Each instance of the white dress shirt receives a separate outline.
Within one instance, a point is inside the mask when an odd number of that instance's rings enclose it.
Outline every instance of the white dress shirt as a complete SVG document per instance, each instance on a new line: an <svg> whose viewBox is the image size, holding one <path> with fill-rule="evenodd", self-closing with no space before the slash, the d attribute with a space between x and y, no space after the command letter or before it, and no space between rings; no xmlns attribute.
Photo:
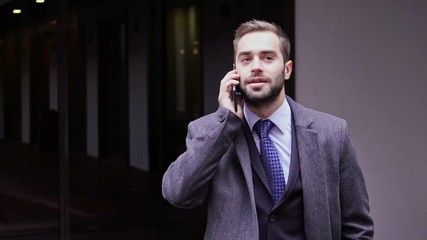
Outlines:
<svg viewBox="0 0 427 240"><path fill-rule="evenodd" d="M283 103L268 119L273 122L275 126L270 130L269 136L271 140L276 148L278 152L286 183L288 182L291 157L292 142L291 125L291 109L285 97L285 101ZM253 112L245 105L244 105L243 109L246 120L252 132L258 151L260 151L260 143L259 138L257 134L253 129L254 124L261 118Z"/></svg>

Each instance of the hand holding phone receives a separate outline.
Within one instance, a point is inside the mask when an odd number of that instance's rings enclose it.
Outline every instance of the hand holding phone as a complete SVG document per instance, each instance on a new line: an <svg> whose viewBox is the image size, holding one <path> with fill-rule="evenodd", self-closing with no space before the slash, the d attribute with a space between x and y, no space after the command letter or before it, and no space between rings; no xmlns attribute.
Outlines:
<svg viewBox="0 0 427 240"><path fill-rule="evenodd" d="M227 72L221 81L219 90L218 99L219 106L224 107L228 109L236 114L241 118L243 118L243 112L240 106L242 100L240 96L239 98L240 93L238 87L240 79L240 75L234 70L230 70L232 71Z"/></svg>

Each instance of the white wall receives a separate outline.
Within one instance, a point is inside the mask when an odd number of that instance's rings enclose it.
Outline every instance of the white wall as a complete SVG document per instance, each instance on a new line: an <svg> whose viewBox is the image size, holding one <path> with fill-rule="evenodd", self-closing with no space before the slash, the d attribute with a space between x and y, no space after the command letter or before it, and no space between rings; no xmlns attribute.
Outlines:
<svg viewBox="0 0 427 240"><path fill-rule="evenodd" d="M24 52L21 59L21 142L29 144L31 140L31 129L30 123L31 119L30 88L30 53L31 55L30 48L30 33L25 30L22 36L22 40L21 51Z"/></svg>
<svg viewBox="0 0 427 240"><path fill-rule="evenodd" d="M53 50L54 45L55 47L55 42L52 38L49 43L49 110L58 111L58 78L57 59L57 52Z"/></svg>
<svg viewBox="0 0 427 240"><path fill-rule="evenodd" d="M296 90L296 99L307 106L343 117L348 120L353 141L357 149L367 183L371 206L371 210L375 223L375 240L427 240L427 87L427 1L385 0L368 1L354 0L335 0L319 1L297 0L296 5Z"/></svg>
<svg viewBox="0 0 427 240"><path fill-rule="evenodd" d="M130 165L137 168L148 171L149 170L148 127L148 92L147 87L148 83L148 34L149 30L148 19L148 10L147 3L142 1L132 5L130 10L129 39L129 122L129 138L130 136L129 145ZM137 22L140 26L139 29L134 29L134 26Z"/></svg>
<svg viewBox="0 0 427 240"><path fill-rule="evenodd" d="M97 26L95 21L88 21L87 26L86 51L87 56L86 63L86 69L87 67L86 76L86 97L87 107L86 118L87 130L86 134L87 150L87 154L91 156L97 157L99 156L98 135L98 62L97 58L98 52L98 45L97 32ZM92 36L91 38L88 36Z"/></svg>

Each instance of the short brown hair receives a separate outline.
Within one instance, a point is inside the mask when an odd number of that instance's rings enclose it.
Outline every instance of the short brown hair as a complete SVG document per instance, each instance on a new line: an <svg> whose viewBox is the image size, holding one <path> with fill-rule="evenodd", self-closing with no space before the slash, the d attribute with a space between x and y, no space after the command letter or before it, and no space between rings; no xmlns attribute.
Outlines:
<svg viewBox="0 0 427 240"><path fill-rule="evenodd" d="M256 20L254 19L241 24L235 31L235 36L233 41L234 51L236 55L237 45L238 41L246 34L253 32L260 31L268 31L272 32L278 36L280 42L280 46L283 57L285 62L289 60L290 54L290 41L286 34L283 31L280 26L276 25L277 24L267 22L262 20Z"/></svg>

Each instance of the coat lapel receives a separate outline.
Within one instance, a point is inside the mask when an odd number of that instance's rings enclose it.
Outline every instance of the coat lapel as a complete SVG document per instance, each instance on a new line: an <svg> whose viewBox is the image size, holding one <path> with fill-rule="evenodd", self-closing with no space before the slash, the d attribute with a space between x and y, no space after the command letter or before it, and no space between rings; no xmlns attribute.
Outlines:
<svg viewBox="0 0 427 240"><path fill-rule="evenodd" d="M296 139L300 164L300 171L302 184L304 204L304 218L306 235L307 239L331 239L330 220L329 209L327 195L327 188L323 161L318 140L317 132L310 127L314 122L310 113L306 111L304 107L296 103L292 99L287 98L291 108L295 123Z"/></svg>
<svg viewBox="0 0 427 240"><path fill-rule="evenodd" d="M255 208L255 202L254 191L252 173L251 164L248 145L245 136L244 131L244 127L242 124L242 131L239 131L236 135L234 141L233 141L237 156L238 159L242 168L246 183L250 194L251 202L253 206L254 210Z"/></svg>
<svg viewBox="0 0 427 240"><path fill-rule="evenodd" d="M261 180L265 187L270 193L271 196L271 192L266 174L258 151L249 126L246 120L244 120L243 128L244 130L245 136L249 149L250 159L252 167Z"/></svg>

